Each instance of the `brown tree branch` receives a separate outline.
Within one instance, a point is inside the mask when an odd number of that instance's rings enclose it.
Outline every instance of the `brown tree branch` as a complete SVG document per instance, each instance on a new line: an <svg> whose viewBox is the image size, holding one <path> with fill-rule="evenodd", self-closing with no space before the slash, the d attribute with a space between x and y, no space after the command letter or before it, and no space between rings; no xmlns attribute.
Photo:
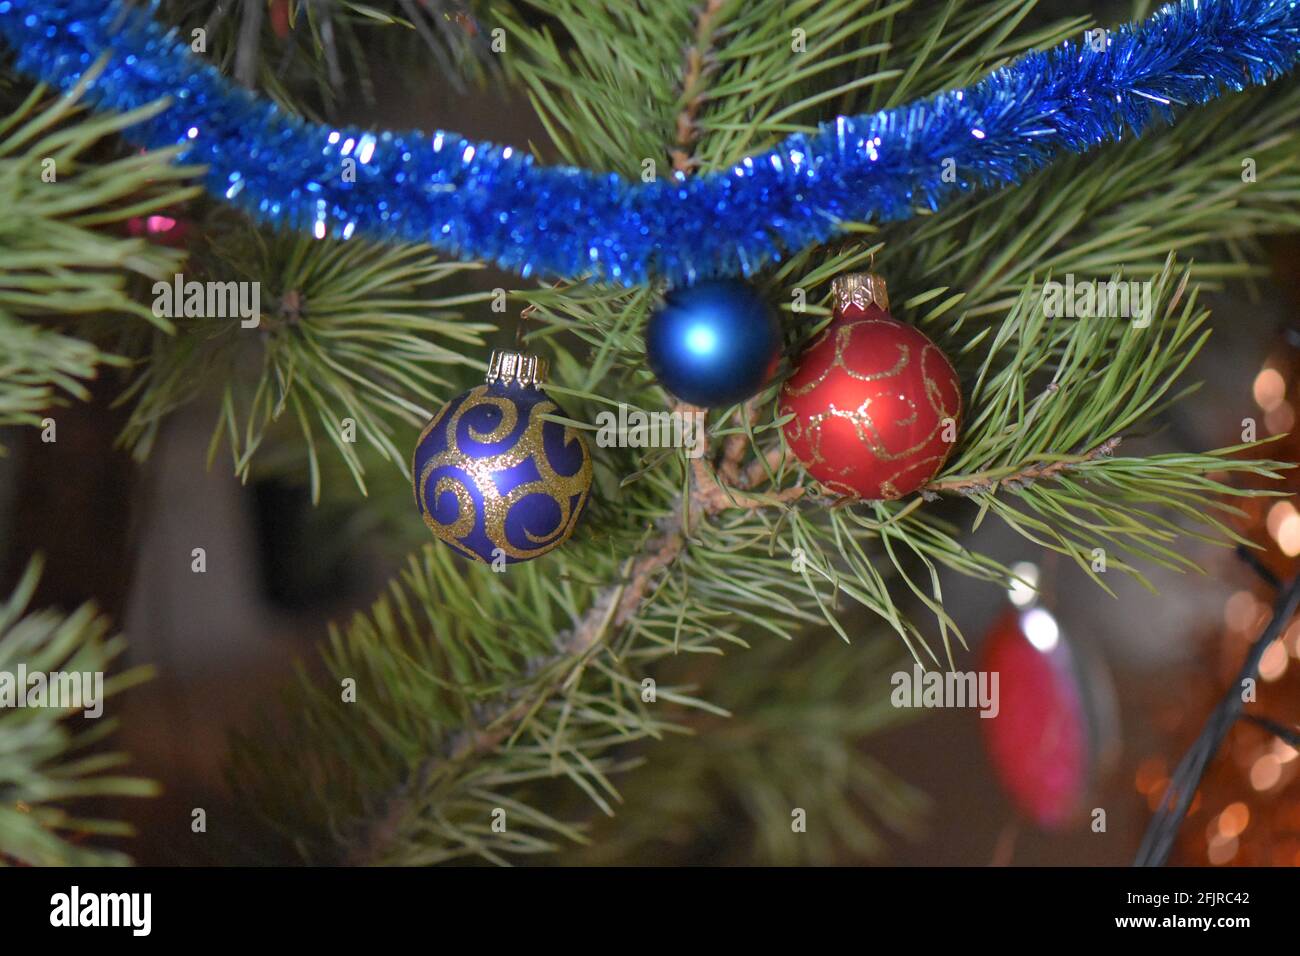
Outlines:
<svg viewBox="0 0 1300 956"><path fill-rule="evenodd" d="M1077 455L1069 456L1050 462L1037 462L1029 464L1005 474L999 474L994 471L939 481L932 481L922 488L921 494L929 499L937 498L940 494L947 493L969 496L989 492L1001 485L1021 486L1055 477L1082 464L1110 456L1123 440L1119 435L1107 440L1090 451Z"/></svg>
<svg viewBox="0 0 1300 956"><path fill-rule="evenodd" d="M716 19L726 0L707 0L697 16L694 42L686 51L682 87L683 105L676 118L675 146L669 150L674 170L689 175L697 163L693 155L693 147L698 136L697 117L703 103L704 82L713 66L710 51L713 30Z"/></svg>
<svg viewBox="0 0 1300 956"><path fill-rule="evenodd" d="M701 456L692 460L692 487L687 495L658 526L657 532L635 558L630 559L619 581L603 588L570 630L557 635L555 653L529 661L524 671L534 675L550 670L555 672L540 686L528 686L498 702L477 728L469 728L451 738L441 752L430 754L415 767L404 784L383 802L374 822L363 828L356 842L345 852L344 861L350 865L376 864L400 834L402 823L437 777L448 774L459 763L491 751L522 730L524 721L584 666L587 657L607 635L626 625L641 607L657 574L672 565L688 546L688 527L733 508L759 508L796 500L805 492L798 486L762 496L724 486L708 464L707 432ZM748 446L747 435L743 446L727 440L722 457L739 473L739 460ZM673 410L684 414L699 410L681 403ZM757 480L747 484L748 488L767 476L760 468ZM753 462L745 476L753 474Z"/></svg>
<svg viewBox="0 0 1300 956"><path fill-rule="evenodd" d="M402 822L438 774L445 774L458 763L495 749L523 729L524 721L584 666L587 656L605 637L629 623L642 605L658 573L672 565L688 546L688 531L697 521L736 507L753 509L791 502L804 495L803 487L787 488L765 496L748 492L768 476L760 461L742 470L742 463L749 449L748 434L728 436L716 473L707 463L707 436L700 457L692 460L692 489L659 525L640 553L629 561L619 581L602 589L571 629L557 636L556 653L529 662L526 669L531 675L554 669L556 673L541 686L522 688L517 696L501 701L482 725L456 735L442 753L428 755L409 775L406 783L385 801L376 821L364 830L345 860L357 866L377 862L399 834ZM714 26L726 0L707 0L697 16L694 41L686 52L682 85L683 106L677 117L675 146L669 150L675 171L688 176L694 167L693 148L698 136L697 117L704 100L704 83L712 66L709 52ZM703 411L682 403L673 410L684 414ZM742 412L753 420L758 408L751 401ZM531 305L520 318L526 321L531 313Z"/></svg>

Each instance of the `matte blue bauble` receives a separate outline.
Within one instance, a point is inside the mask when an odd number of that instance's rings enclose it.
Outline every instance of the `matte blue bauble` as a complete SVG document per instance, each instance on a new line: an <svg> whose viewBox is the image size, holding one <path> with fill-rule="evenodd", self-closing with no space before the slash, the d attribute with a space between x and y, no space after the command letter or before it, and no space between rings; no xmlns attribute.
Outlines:
<svg viewBox="0 0 1300 956"><path fill-rule="evenodd" d="M414 453L412 469L417 506L432 533L464 556L487 562L517 563L543 555L567 541L588 501L593 470L588 448L579 430L543 418L547 415L566 415L540 387L542 365L537 359L517 353L494 353L487 383L458 396L441 409L423 430Z"/></svg>
<svg viewBox="0 0 1300 956"><path fill-rule="evenodd" d="M716 280L676 289L669 293L663 306L651 316L646 329L647 360L658 381L677 398L700 407L727 406L753 396L772 378L781 356L781 328L773 308L752 286L737 280Z"/></svg>

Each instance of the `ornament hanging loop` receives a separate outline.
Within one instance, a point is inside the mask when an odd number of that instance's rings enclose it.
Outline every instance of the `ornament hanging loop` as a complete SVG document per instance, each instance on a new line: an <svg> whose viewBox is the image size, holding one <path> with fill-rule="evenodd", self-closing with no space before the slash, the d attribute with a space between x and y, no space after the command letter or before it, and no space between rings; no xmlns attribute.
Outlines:
<svg viewBox="0 0 1300 956"><path fill-rule="evenodd" d="M528 304L520 313L516 323L515 336L515 345L517 350L522 350L524 343L524 329L525 325L531 318L536 309L536 304Z"/></svg>

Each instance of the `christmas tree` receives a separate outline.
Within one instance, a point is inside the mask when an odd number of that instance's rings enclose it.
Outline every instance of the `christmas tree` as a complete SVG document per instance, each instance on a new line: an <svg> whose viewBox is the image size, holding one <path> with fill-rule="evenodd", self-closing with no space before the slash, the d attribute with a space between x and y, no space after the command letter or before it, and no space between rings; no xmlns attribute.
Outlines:
<svg viewBox="0 0 1300 956"><path fill-rule="evenodd" d="M712 818L743 830L744 858L792 863L875 858L924 819L925 795L872 753L873 737L921 714L891 703L891 674L972 671L974 658L945 598L955 580L975 579L995 595L1023 577L971 534L994 523L1083 572L1102 601L1120 576L1147 583L1151 568L1196 571L1188 541L1241 544L1240 508L1275 491L1283 468L1251 426L1229 447L1153 451L1146 439L1197 385L1187 368L1213 342L1206 292L1244 293L1265 271L1261 240L1300 225L1300 86L1281 74L1295 64L1294 12L1267 0L1184 5L1150 57L1124 61L1151 85L1129 83L1110 114L1086 112L1148 3L1093 12L1029 0L693 0L482 3L165 0L149 7L45 1L30 47L21 42L29 3L0 3L7 48L0 66L0 435L56 438L63 411L90 400L117 409L116 439L144 469L176 414L212 407L209 452L188 464L298 488L337 526L361 527L394 572L379 592L331 625L278 704L232 739L228 768L234 802L259 820L259 858L354 864L637 860L649 845L687 859ZM76 710L0 710L0 853L30 863L123 862L132 850L96 801L155 792L104 748L111 724L81 730ZM28 610L40 570L20 555L25 574L0 612L0 662L36 670L109 671L110 691L149 678L147 657L113 670L125 642L95 609ZM460 485L437 476L461 431L509 429L527 419L542 503L492 505L493 475ZM527 103L538 133L482 148L476 130L383 138L377 117L412 124L401 102L431 84L475 104ZM912 175L785 184L833 147L838 128L862 163L905 139ZM173 29L165 49L178 78L207 65L247 90L218 122L213 81L186 86L123 62L152 23ZM912 399L866 423L852 406L889 405L893 392L859 390L890 371L895 350L919 363ZM314 130L335 130L302 164L335 168L320 200L288 185L300 147ZM431 166L421 191L384 163L418 141L412 164L460 162L483 192ZM999 138L997 118L1055 95L1038 140L1019 115L1016 151ZM614 240L568 241L608 200L626 210ZM38 46L102 36L110 48L71 66ZM704 315L716 317L722 364L690 366ZM255 123L268 116L303 118L289 134L257 141ZM441 202L464 203L422 242L410 240ZM884 116L882 141L836 118ZM952 134L973 99L992 124ZM540 178L562 166L591 171L591 179ZM201 542L176 558L203 572Z"/></svg>

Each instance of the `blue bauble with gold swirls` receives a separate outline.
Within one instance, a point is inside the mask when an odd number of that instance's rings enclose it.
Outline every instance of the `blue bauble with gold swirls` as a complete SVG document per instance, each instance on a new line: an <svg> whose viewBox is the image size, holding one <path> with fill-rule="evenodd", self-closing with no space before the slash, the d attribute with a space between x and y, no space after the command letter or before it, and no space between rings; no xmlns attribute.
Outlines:
<svg viewBox="0 0 1300 956"><path fill-rule="evenodd" d="M725 407L753 396L771 380L781 357L781 328L773 307L756 288L738 279L709 280L671 290L647 323L645 334L647 362L660 383L678 399L701 407Z"/></svg>
<svg viewBox="0 0 1300 956"><path fill-rule="evenodd" d="M414 453L412 470L417 507L433 535L467 557L486 562L518 563L544 555L568 540L589 500L593 469L588 445L577 429L544 419L543 415L566 415L542 388L544 362L517 352L493 352L486 384L467 391L444 406L424 428Z"/></svg>

